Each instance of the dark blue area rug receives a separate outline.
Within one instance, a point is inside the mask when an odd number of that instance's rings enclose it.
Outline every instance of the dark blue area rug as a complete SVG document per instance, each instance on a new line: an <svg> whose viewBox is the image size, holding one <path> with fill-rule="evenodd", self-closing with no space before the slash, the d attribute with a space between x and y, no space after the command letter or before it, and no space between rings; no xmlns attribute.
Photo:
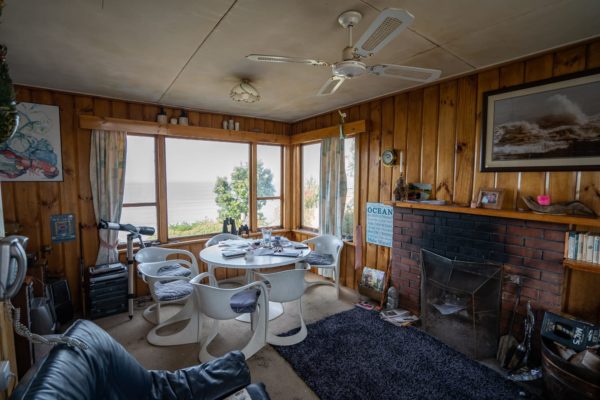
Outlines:
<svg viewBox="0 0 600 400"><path fill-rule="evenodd" d="M518 393L523 390L512 382L505 379L494 371L470 359L431 336L415 328L409 327L405 328L397 327L380 319L378 313L356 308L308 325L308 336L303 342L292 346L274 346L281 356L289 362L296 372L322 400L363 399L453 399L523 399Z"/></svg>

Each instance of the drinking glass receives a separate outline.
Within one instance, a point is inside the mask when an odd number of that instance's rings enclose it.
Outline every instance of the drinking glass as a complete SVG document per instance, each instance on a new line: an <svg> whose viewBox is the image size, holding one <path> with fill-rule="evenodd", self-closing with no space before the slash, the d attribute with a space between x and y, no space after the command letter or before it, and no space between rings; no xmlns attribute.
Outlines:
<svg viewBox="0 0 600 400"><path fill-rule="evenodd" d="M266 247L270 247L271 245L272 230L267 228L263 228L262 231L263 246Z"/></svg>

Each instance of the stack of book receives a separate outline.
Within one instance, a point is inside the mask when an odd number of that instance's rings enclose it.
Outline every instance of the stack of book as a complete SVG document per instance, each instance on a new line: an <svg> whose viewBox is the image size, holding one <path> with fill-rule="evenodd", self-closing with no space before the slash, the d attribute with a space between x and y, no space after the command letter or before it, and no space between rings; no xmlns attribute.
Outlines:
<svg viewBox="0 0 600 400"><path fill-rule="evenodd" d="M393 324L397 326L407 326L412 324L416 322L419 318L411 313L407 310L401 309L388 309L380 312L380 316L383 320Z"/></svg>
<svg viewBox="0 0 600 400"><path fill-rule="evenodd" d="M566 258L579 261L600 264L600 232L588 232L568 231L568 242Z"/></svg>

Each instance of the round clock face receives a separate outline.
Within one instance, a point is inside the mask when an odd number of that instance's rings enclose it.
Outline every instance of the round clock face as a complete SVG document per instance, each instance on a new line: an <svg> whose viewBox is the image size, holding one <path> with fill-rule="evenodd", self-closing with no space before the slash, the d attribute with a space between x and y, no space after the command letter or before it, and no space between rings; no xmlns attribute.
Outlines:
<svg viewBox="0 0 600 400"><path fill-rule="evenodd" d="M381 158L384 165L391 165L395 162L396 156L394 151L392 150L386 150L382 153L382 157Z"/></svg>

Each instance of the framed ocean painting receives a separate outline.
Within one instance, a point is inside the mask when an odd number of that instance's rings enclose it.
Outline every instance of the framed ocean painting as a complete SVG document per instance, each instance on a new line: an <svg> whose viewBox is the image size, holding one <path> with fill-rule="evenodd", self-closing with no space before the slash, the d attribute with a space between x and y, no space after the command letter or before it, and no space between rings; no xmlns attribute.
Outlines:
<svg viewBox="0 0 600 400"><path fill-rule="evenodd" d="M482 140L481 171L507 171L600 170L600 69L488 92L484 93L482 130Z"/></svg>
<svg viewBox="0 0 600 400"><path fill-rule="evenodd" d="M0 181L63 181L59 108L55 106L22 102L16 106L20 116L19 126L13 136L5 142L0 144Z"/></svg>

